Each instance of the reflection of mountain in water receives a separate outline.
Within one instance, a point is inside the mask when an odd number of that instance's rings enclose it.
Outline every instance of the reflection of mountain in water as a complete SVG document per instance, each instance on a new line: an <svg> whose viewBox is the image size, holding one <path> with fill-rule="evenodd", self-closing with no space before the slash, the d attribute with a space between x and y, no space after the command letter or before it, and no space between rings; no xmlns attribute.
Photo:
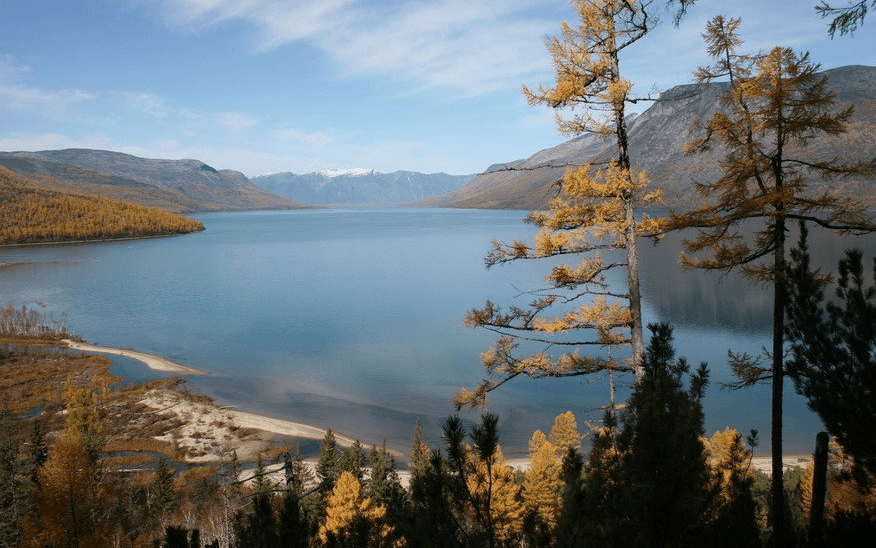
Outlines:
<svg viewBox="0 0 876 548"><path fill-rule="evenodd" d="M755 286L742 277L740 271L725 273L683 269L677 264L683 237L693 238L691 233L686 235L670 234L655 247L643 239L640 248L640 258L643 297L647 306L653 307L655 319L671 321L674 325L723 325L734 330L759 331L772 329L772 285ZM866 261L876 253L876 235L843 237L831 231L810 229L809 247L813 262L825 272L835 272L837 263L846 248L857 247L864 249ZM788 249L796 246L798 235L794 229L788 236Z"/></svg>

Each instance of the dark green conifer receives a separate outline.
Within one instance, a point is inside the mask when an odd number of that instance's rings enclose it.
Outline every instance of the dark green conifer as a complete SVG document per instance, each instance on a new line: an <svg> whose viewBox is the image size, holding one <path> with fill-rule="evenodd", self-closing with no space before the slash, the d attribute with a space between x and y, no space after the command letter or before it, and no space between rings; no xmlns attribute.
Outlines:
<svg viewBox="0 0 876 548"><path fill-rule="evenodd" d="M154 472L153 479L150 488L150 505L154 514L159 517L163 517L172 511L177 502L177 496L173 488L172 479L175 473L169 466L165 458L160 458Z"/></svg>
<svg viewBox="0 0 876 548"><path fill-rule="evenodd" d="M323 491L328 492L333 488L339 474L338 465L339 458L337 444L333 431L327 430L321 443L316 468L316 473L322 485Z"/></svg>
<svg viewBox="0 0 876 548"><path fill-rule="evenodd" d="M701 546L705 529L706 511L710 503L707 468L703 444L703 414L701 402L709 376L704 362L692 376L686 390L681 378L689 373L689 366L684 358L675 359L671 327L667 324L649 325L652 335L644 357L644 373L621 416L621 429L614 440L613 417L609 414L606 428L597 434L590 460L588 489L590 520L588 535L614 546L672 547Z"/></svg>
<svg viewBox="0 0 876 548"><path fill-rule="evenodd" d="M792 378L797 392L807 398L808 406L817 413L832 434L861 469L876 475L876 438L873 434L873 426L876 422L876 286L866 286L861 249L849 249L838 263L839 277L835 290L836 301L825 303L822 278L812 270L808 251L806 227L802 223L798 247L791 251L791 265L789 277L786 334L791 344L791 359L787 362L788 373ZM876 281L876 260L873 275Z"/></svg>

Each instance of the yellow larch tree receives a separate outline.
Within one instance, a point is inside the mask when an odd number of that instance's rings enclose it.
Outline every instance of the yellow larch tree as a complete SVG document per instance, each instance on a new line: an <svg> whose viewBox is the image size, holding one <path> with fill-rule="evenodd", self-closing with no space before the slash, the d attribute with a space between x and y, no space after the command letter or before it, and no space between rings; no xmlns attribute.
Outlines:
<svg viewBox="0 0 876 548"><path fill-rule="evenodd" d="M560 458L563 458L569 449L579 449L581 446L582 436L578 430L577 421L573 412L570 410L561 414L556 417L550 434L550 441L556 448Z"/></svg>
<svg viewBox="0 0 876 548"><path fill-rule="evenodd" d="M486 515L480 518L488 524L488 528L495 537L488 540L490 547L495 540L502 544L506 544L521 533L524 508L520 498L520 489L515 480L514 472L507 464L501 447L497 447L488 459L476 458L471 448L466 446L466 457L473 472L467 477L467 487L477 508L472 509L476 512L486 510Z"/></svg>
<svg viewBox="0 0 876 548"><path fill-rule="evenodd" d="M637 245L639 236L656 232L659 222L642 213L642 207L659 199L659 193L649 191L647 174L632 167L627 131L626 105L639 100L631 95L632 83L621 75L620 52L646 35L655 19L650 12L652 1L602 0L570 0L579 21L576 26L563 22L560 35L546 41L556 70L554 86L523 87L523 93L531 105L544 105L557 110L557 126L564 135L594 134L616 143L615 155L604 165L569 167L547 212L532 212L525 221L540 228L532 243L518 240L511 243L495 242L485 261L487 268L517 260L538 259L575 254L583 257L576 265L556 265L546 278L549 288L532 292L534 299L528 307L511 307L507 313L490 301L466 314L465 325L495 331L501 338L480 358L488 376L473 389L460 391L455 399L456 406L482 405L488 393L521 374L533 378L578 376L602 372L634 372L639 379L644 348L642 329ZM609 284L608 273L621 270L626 273L625 287ZM545 349L532 353L532 345L540 345ZM551 355L550 348L568 349ZM526 348L520 348L520 341L527 341ZM571 116L559 114L564 108Z"/></svg>
<svg viewBox="0 0 876 548"><path fill-rule="evenodd" d="M392 535L392 527L386 523L386 507L372 505L371 498L362 498L361 493L361 485L358 479L350 472L344 470L338 478L332 491L327 498L326 517L324 522L320 526L318 533L319 539L324 543L328 542L330 537L335 538L347 538L356 532L352 530L357 521L361 520L367 523L368 539L360 539L369 546L381 547L394 545L389 540Z"/></svg>
<svg viewBox="0 0 876 548"><path fill-rule="evenodd" d="M529 443L529 452L530 466L525 474L523 486L523 498L526 511L537 515L540 520L551 530L556 526L561 504L562 477L561 462L558 456L558 447L551 442L540 430L536 430Z"/></svg>
<svg viewBox="0 0 876 548"><path fill-rule="evenodd" d="M818 73L820 66L811 61L808 53L799 54L790 48L776 47L766 53L744 55L737 53L742 41L738 34L740 20L717 16L708 23L704 36L713 65L698 69L695 76L700 83L729 79L726 93L720 99L720 109L702 123L697 136L685 149L690 154L721 150L717 177L695 185L702 204L691 211L672 215L666 226L670 229L696 229L696 236L685 241L681 262L685 267L724 272L736 270L753 282L773 286L773 338L771 348L761 357L731 353L730 366L739 379L737 388L768 381L772 386L771 431L772 482L771 493L773 543L780 545L784 542L784 493L782 475L783 386L785 374L785 338L789 267L785 251L790 223L813 226L846 234L876 231L868 209L873 206L855 196L845 195L834 180L853 177L863 180L874 177L872 160L849 157L822 159L809 145L814 138L843 135L854 113L854 107L837 108L836 95L827 89L827 77Z"/></svg>
<svg viewBox="0 0 876 548"><path fill-rule="evenodd" d="M112 491L104 469L91 457L80 433L69 426L52 447L47 460L38 472L39 489L35 492L36 510L36 521L27 523L25 527L33 546L53 545L62 548L104 548L106 540L111 536L112 523L110 513Z"/></svg>

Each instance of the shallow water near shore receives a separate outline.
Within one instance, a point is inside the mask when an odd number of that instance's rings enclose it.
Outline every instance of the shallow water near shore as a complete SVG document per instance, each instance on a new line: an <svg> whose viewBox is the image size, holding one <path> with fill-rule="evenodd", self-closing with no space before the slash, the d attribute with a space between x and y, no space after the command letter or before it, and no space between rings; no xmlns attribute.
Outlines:
<svg viewBox="0 0 876 548"><path fill-rule="evenodd" d="M506 242L531 235L534 230L522 223L522 211L434 210L389 208L203 214L206 232L162 239L0 249L0 262L24 263L2 269L0 295L17 305L42 306L54 318L66 317L68 330L92 343L153 353L211 374L187 379L189 387L215 397L220 404L333 429L371 444L383 441L406 453L416 420L422 421L429 442L439 445L442 421L453 411L451 399L459 388L473 386L483 375L478 353L487 350L494 338L490 332L463 328L464 313L488 299L503 305L526 305L531 299L520 291L541 288L550 263L527 261L486 270L482 262L494 237ZM758 428L764 449L769 439L769 387L733 392L719 389L718 383L730 381L726 365L727 349L757 353L770 342L770 293L765 288L752 288L735 274L720 277L677 268L678 240L674 238L655 247L643 241L641 259L644 321L670 321L675 327L678 355L686 356L693 366L707 360L713 373L705 404L707 434L729 425L745 433ZM596 409L609 401L605 378L586 385L579 379L513 381L489 397L487 410L499 413L502 443L508 456L523 456L534 429L549 430L555 414L574 409L581 425L602 415ZM785 452L809 453L821 424L788 385L785 403ZM119 374L133 380L153 377L128 360L116 357ZM834 240L825 240L826 264L834 264L842 251ZM476 422L481 411L462 411L463 419Z"/></svg>

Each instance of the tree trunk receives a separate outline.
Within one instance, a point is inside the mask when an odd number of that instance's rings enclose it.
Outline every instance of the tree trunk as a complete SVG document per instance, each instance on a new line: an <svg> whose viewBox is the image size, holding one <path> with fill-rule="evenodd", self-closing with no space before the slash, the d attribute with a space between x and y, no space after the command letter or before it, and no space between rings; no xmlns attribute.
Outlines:
<svg viewBox="0 0 876 548"><path fill-rule="evenodd" d="M782 207L779 203L775 228L775 240L776 244L774 259L774 303L772 365L772 415L771 419L772 505L773 545L779 548L784 547L784 499L782 458L783 454L782 434L783 420L783 334L785 307L787 298L785 256L784 250L785 238L785 220L782 214Z"/></svg>
<svg viewBox="0 0 876 548"><path fill-rule="evenodd" d="M628 272L629 307L631 315L631 343L633 355L633 365L637 383L642 378L644 371L642 366L644 353L643 331L641 315L641 302L639 284L637 240L633 203L630 199L626 204L626 227L625 242L627 254Z"/></svg>

